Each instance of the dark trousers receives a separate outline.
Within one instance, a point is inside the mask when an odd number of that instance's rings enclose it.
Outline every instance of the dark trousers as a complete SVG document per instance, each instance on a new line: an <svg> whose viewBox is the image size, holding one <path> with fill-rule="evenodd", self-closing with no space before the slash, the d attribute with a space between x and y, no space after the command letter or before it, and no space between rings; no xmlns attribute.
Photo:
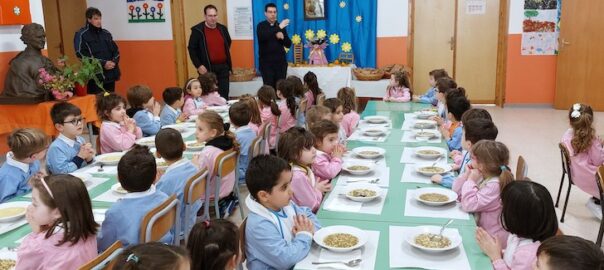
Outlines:
<svg viewBox="0 0 604 270"><path fill-rule="evenodd" d="M98 94L102 92L102 89L99 88L94 81L95 80L90 80L87 85L87 93L90 94ZM109 82L103 83L103 85L104 89L108 92L114 92L115 90L115 81L111 82Z"/></svg>
<svg viewBox="0 0 604 270"><path fill-rule="evenodd" d="M221 96L222 97L228 100L229 98L229 77L230 73L228 64L224 63L226 64L212 64L212 67L210 71L212 72L216 75L218 82L218 86L219 90L218 91Z"/></svg>
<svg viewBox="0 0 604 270"><path fill-rule="evenodd" d="M276 89L276 82L282 79L286 79L287 69L288 65L287 62L282 62L280 63L260 63L260 70L262 77L264 85L269 85Z"/></svg>

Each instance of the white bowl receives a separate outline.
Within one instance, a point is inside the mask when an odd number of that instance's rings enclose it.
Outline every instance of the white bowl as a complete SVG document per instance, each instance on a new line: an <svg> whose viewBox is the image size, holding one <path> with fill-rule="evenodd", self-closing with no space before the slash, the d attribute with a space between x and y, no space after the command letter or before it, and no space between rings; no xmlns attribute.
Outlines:
<svg viewBox="0 0 604 270"><path fill-rule="evenodd" d="M365 120L369 123L377 124L386 123L387 123L389 118L385 116L382 116L377 115L373 116L368 116L364 117L364 121Z"/></svg>
<svg viewBox="0 0 604 270"><path fill-rule="evenodd" d="M111 190L115 193L120 194L118 195L123 195L128 193L128 191L123 188L120 183L117 183L111 186Z"/></svg>
<svg viewBox="0 0 604 270"><path fill-rule="evenodd" d="M413 133L416 138L422 140L420 139L425 139L427 140L440 136L440 133L436 132L438 131L430 130L413 130Z"/></svg>
<svg viewBox="0 0 604 270"><path fill-rule="evenodd" d="M136 144L147 146L150 148L154 147L155 145L155 136L149 136L151 137L146 137L136 140Z"/></svg>
<svg viewBox="0 0 604 270"><path fill-rule="evenodd" d="M229 106L227 105L224 105L220 106L211 106L207 107L207 110L211 110L217 112L217 113L221 113L228 112L229 108Z"/></svg>
<svg viewBox="0 0 604 270"><path fill-rule="evenodd" d="M156 161L157 169L162 170L163 170L167 169L168 165L166 161L162 158L159 158L154 161Z"/></svg>
<svg viewBox="0 0 604 270"><path fill-rule="evenodd" d="M91 179L94 177L91 174L79 172L73 172L69 174L80 179L84 183L86 187L88 187L93 184Z"/></svg>
<svg viewBox="0 0 604 270"><path fill-rule="evenodd" d="M432 120L416 120L413 126L414 128L419 129L431 129L436 127L437 123L436 121Z"/></svg>
<svg viewBox="0 0 604 270"><path fill-rule="evenodd" d="M366 146L368 147L359 147L352 149L352 153L360 157L370 159L377 158L384 155L386 151L382 148L376 147ZM376 153L371 153L374 152Z"/></svg>
<svg viewBox="0 0 604 270"><path fill-rule="evenodd" d="M418 119L427 119L431 117L436 116L438 113L434 111L430 110L422 110L414 113Z"/></svg>
<svg viewBox="0 0 604 270"><path fill-rule="evenodd" d="M415 191L415 199L420 202L427 205L432 206L440 206L448 204L453 202L457 200L458 194L453 191L449 189L441 188L437 188L427 187L425 188L420 188L416 190ZM448 197L447 201L439 202L431 201L422 199L421 196L425 194L429 194L430 193L434 193L442 195Z"/></svg>
<svg viewBox="0 0 604 270"><path fill-rule="evenodd" d="M205 143L199 143L196 141L186 141L185 143L186 147L186 150L191 151L199 151L203 149L205 147Z"/></svg>
<svg viewBox="0 0 604 270"><path fill-rule="evenodd" d="M375 126L373 127L369 127L362 129L362 133L365 135L375 137L381 136L387 133L387 129L382 127Z"/></svg>
<svg viewBox="0 0 604 270"><path fill-rule="evenodd" d="M342 167L343 170L346 171L351 174L356 175L364 175L369 173L373 171L375 166L375 162L368 162L348 161L350 162L345 162ZM351 170L350 168L354 166L363 166L368 168L369 169L361 170Z"/></svg>
<svg viewBox="0 0 604 270"><path fill-rule="evenodd" d="M27 202L13 201L15 202L8 202L0 204L0 222L9 222L14 221L20 219L25 216L27 210L27 206L31 203Z"/></svg>
<svg viewBox="0 0 604 270"><path fill-rule="evenodd" d="M421 234L428 233L435 234L439 234L441 226L419 226L413 228L412 233L409 234L406 239L407 243L414 247L426 252L434 253L437 252L441 252L451 250L456 248L462 243L462 239L459 233L456 229L446 228L443 233L443 236L448 238L451 242L450 246L443 248L431 248L422 246L415 243L415 238Z"/></svg>
<svg viewBox="0 0 604 270"><path fill-rule="evenodd" d="M373 184L363 183L353 183L355 184L350 184L346 186L345 192L345 196L349 199L353 201L364 202L368 202L380 197L382 192L381 188L378 186ZM375 196L359 197L361 196L353 196L349 193L357 189L365 189L373 191L376 193Z"/></svg>
<svg viewBox="0 0 604 270"><path fill-rule="evenodd" d="M415 149L415 155L416 155L421 158L428 159L435 159L445 155L446 153L444 149L438 147L422 146L424 147L419 147ZM429 151L427 150L437 152L439 153L423 153L423 151Z"/></svg>
<svg viewBox="0 0 604 270"><path fill-rule="evenodd" d="M427 176L431 176L437 174L443 174L448 173L452 169L450 165L436 164L433 166L436 167L440 168L443 170L440 172L428 172L420 169L427 167L431 167L433 163L422 163L420 164L416 164L416 172L423 175Z"/></svg>
<svg viewBox="0 0 604 270"><path fill-rule="evenodd" d="M180 133L182 133L186 131L188 127L188 124L186 123L182 123L178 124L174 124L170 125L162 126L162 130L164 128L170 128L174 129Z"/></svg>
<svg viewBox="0 0 604 270"><path fill-rule="evenodd" d="M95 157L95 159L98 163L109 166L113 166L118 164L120 159L126 153L122 152L113 152L115 153L110 153L102 154L98 156Z"/></svg>
<svg viewBox="0 0 604 270"><path fill-rule="evenodd" d="M366 232L358 228L349 226L328 226L320 229L314 233L313 240L320 246L326 249L336 252L347 252L356 249L360 248L366 244L368 238ZM324 242L325 237L336 233L346 233L355 236L358 240L357 244L351 247L345 248L340 248L327 246Z"/></svg>

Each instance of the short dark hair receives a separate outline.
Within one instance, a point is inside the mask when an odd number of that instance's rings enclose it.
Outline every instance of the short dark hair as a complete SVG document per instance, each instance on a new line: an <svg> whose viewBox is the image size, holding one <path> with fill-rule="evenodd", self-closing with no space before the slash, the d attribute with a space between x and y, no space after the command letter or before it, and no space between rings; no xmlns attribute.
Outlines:
<svg viewBox="0 0 604 270"><path fill-rule="evenodd" d="M273 3L269 3L265 5L264 11L267 12L268 10L268 8L273 8L277 9L277 6Z"/></svg>
<svg viewBox="0 0 604 270"><path fill-rule="evenodd" d="M496 140L498 134L498 130L494 123L491 120L479 118L474 118L476 119L471 119L463 123L463 129L465 133L465 139L469 141L474 144L481 140Z"/></svg>
<svg viewBox="0 0 604 270"><path fill-rule="evenodd" d="M438 91L439 92L445 94L447 93L449 89L452 89L457 88L457 84L452 78L448 77L443 77L441 78L436 80L436 87Z"/></svg>
<svg viewBox="0 0 604 270"><path fill-rule="evenodd" d="M232 257L240 254L240 234L237 226L230 221L223 219L217 219L206 222L200 222L194 225L190 232L187 244L187 248L191 255L191 269L225 269Z"/></svg>
<svg viewBox="0 0 604 270"><path fill-rule="evenodd" d="M315 145L314 136L312 133L301 127L293 127L288 130L279 138L278 145L278 156L284 159L289 162L296 162L300 157L300 152L304 149L310 149ZM309 164L307 164L300 164L305 166Z"/></svg>
<svg viewBox="0 0 604 270"><path fill-rule="evenodd" d="M455 120L460 121L463 114L468 110L469 110L471 106L469 101L465 96L457 95L450 95L450 93L446 95L446 104L448 112L450 113L454 116Z"/></svg>
<svg viewBox="0 0 604 270"><path fill-rule="evenodd" d="M109 114L114 108L118 107L120 103L126 105L126 100L122 97L114 93L106 95L102 93L97 95L96 104L96 108L98 116L103 120L110 120Z"/></svg>
<svg viewBox="0 0 604 270"><path fill-rule="evenodd" d="M435 69L431 71L430 70L429 75L433 77L436 82L439 78L450 77L445 69Z"/></svg>
<svg viewBox="0 0 604 270"><path fill-rule="evenodd" d="M217 81L217 78L215 74L211 72L208 72L203 74L199 75L198 80L200 84L202 91L202 96L204 96L213 92L215 92L219 89L216 88Z"/></svg>
<svg viewBox="0 0 604 270"><path fill-rule="evenodd" d="M330 109L331 113L335 113L337 109L339 106L343 106L343 102L340 100L336 98L329 98L325 100L322 105Z"/></svg>
<svg viewBox="0 0 604 270"><path fill-rule="evenodd" d="M322 141L327 135L336 133L336 135L339 131L339 127L336 124L331 121L327 120L319 120L318 122L314 123L311 124L310 129L312 133L315 137L315 142L322 142Z"/></svg>
<svg viewBox="0 0 604 270"><path fill-rule="evenodd" d="M490 120L492 121L492 117L488 111L482 108L471 108L463 114L461 118L461 122L464 123L472 119L476 119L478 118Z"/></svg>
<svg viewBox="0 0 604 270"><path fill-rule="evenodd" d="M140 192L148 190L155 180L157 171L156 162L154 157L147 146L144 146L135 144L120 160L117 167L118 173L118 179L123 188L129 192Z"/></svg>
<svg viewBox="0 0 604 270"><path fill-rule="evenodd" d="M179 246L169 245L158 242L150 242L146 243L128 246L113 260L117 263L112 268L116 270L135 269L178 269L181 264L189 260L189 255L186 249ZM138 259L130 259L133 256Z"/></svg>
<svg viewBox="0 0 604 270"><path fill-rule="evenodd" d="M71 115L76 116L78 116L82 114L80 108L68 102L59 102L53 105L51 109L50 114L53 124L64 124L65 119Z"/></svg>
<svg viewBox="0 0 604 270"><path fill-rule="evenodd" d="M541 243L537 251L537 256L539 256L543 253L548 256L548 268L554 270L566 270L570 269L579 270L600 270L604 269L604 253L600 248L592 242L576 236L564 235L558 235L549 238Z"/></svg>
<svg viewBox="0 0 604 270"><path fill-rule="evenodd" d="M155 139L155 144L157 151L161 156L163 158L168 161L172 161L180 159L183 155L184 143L182 136L179 132L172 128L163 128L156 134Z"/></svg>
<svg viewBox="0 0 604 270"><path fill-rule="evenodd" d="M142 107L144 103L148 102L153 96L152 90L147 86L145 85L134 85L127 90L127 98L128 102L132 108L140 108Z"/></svg>
<svg viewBox="0 0 604 270"><path fill-rule="evenodd" d="M252 110L246 103L242 102L238 102L234 104L229 108L229 116L231 123L238 127L248 125L251 119L251 110Z"/></svg>
<svg viewBox="0 0 604 270"><path fill-rule="evenodd" d="M87 19L91 19L94 15L97 15L102 17L102 15L101 11L97 8L93 7L90 7L86 9L85 15Z"/></svg>
<svg viewBox="0 0 604 270"><path fill-rule="evenodd" d="M163 100L166 105L171 105L180 100L183 95L183 89L179 87L168 87L163 91L162 96Z"/></svg>
<svg viewBox="0 0 604 270"><path fill-rule="evenodd" d="M277 185L281 173L285 171L291 171L291 167L284 159L271 155L259 155L251 160L245 175L246 184L250 194L254 199L258 200L258 192L263 191L270 193L272 192L272 188Z"/></svg>
<svg viewBox="0 0 604 270"><path fill-rule="evenodd" d="M502 208L500 219L505 230L520 237L542 242L556 234L558 230L558 224L555 210L551 195L547 189L541 184L531 181L513 181L506 185L501 192Z"/></svg>
<svg viewBox="0 0 604 270"><path fill-rule="evenodd" d="M204 15L207 15L207 10L212 9L216 10L217 11L218 11L215 5L209 4L210 5L206 5L203 10L204 11Z"/></svg>

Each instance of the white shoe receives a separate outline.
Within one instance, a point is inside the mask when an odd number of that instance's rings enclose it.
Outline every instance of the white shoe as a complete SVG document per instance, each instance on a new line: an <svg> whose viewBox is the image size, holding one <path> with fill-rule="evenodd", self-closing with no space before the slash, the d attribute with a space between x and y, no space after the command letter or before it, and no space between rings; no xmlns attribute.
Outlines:
<svg viewBox="0 0 604 270"><path fill-rule="evenodd" d="M602 210L600 205L595 204L594 200L590 198L590 199L587 200L586 206L592 213L592 214L600 220L602 220Z"/></svg>

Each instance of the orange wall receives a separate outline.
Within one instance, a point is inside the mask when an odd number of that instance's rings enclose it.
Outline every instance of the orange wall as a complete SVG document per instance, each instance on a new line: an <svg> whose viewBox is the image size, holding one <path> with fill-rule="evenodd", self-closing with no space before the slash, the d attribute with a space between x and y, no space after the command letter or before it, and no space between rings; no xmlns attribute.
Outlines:
<svg viewBox="0 0 604 270"><path fill-rule="evenodd" d="M254 67L254 59L253 40L233 40L231 46L230 50L233 67L251 68Z"/></svg>
<svg viewBox="0 0 604 270"><path fill-rule="evenodd" d="M407 65L407 37L400 36L402 37L377 37L377 67L381 67L392 64L402 64Z"/></svg>

